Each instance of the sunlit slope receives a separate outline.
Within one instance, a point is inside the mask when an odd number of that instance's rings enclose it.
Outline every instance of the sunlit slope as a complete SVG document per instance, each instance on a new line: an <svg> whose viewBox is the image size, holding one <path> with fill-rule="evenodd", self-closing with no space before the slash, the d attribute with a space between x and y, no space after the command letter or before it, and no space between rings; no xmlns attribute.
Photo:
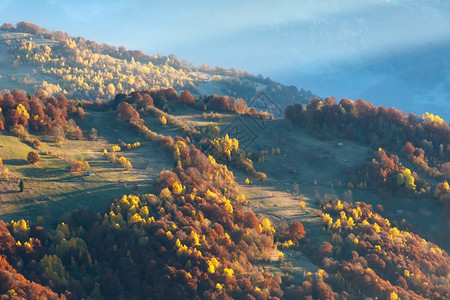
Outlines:
<svg viewBox="0 0 450 300"><path fill-rule="evenodd" d="M178 60L176 56L147 55L138 50L127 50L124 46L118 47L96 43L80 37L72 37L61 32L49 32L32 23L20 22L15 29L3 26L0 30L0 77L0 88L20 88L32 92L43 89L50 93L62 93L71 98L75 97L92 101L103 101L111 99L118 93L127 93L140 89L173 87L178 90L188 89L196 95L220 94L243 98L249 101L263 94L272 98L274 102L283 107L288 104L298 101L305 103L312 97L311 92L283 85L261 76L256 77L245 71L230 70L218 67L214 68L204 65L196 67L185 61Z"/></svg>

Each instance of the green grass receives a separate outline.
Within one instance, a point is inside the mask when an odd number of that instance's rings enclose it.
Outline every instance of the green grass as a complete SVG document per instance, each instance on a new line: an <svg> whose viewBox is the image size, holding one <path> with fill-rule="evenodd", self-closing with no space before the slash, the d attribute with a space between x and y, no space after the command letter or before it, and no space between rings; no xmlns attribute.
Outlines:
<svg viewBox="0 0 450 300"><path fill-rule="evenodd" d="M320 216L311 213L305 216L298 206L299 201L293 201L293 184L298 183L301 196L305 198L306 207L312 212L317 208L316 196L333 195L345 199L344 191L348 194L347 183L345 174L348 169L356 167L364 162L368 153L374 152L368 146L350 141L344 141L344 147L340 148L336 147L336 142L341 140L320 140L309 134L306 130L293 126L289 121L280 119L265 121L265 129L257 125L258 120L252 120L246 116L239 116L257 137L253 143L245 150L249 152L256 152L267 149L270 155L265 155L265 163L254 162L255 170L265 172L268 177L267 181L261 183L255 182L251 175L229 166L236 176L236 181L242 185L241 189L253 206L254 211L277 222L283 221L290 222L300 219L310 231L316 227L315 223L320 222ZM352 201L363 201L375 206L380 203L385 207L385 216L400 223L403 218L413 225L428 239L433 240L445 249L450 249L450 242L448 238L448 230L445 225L447 218L435 199L420 199L397 195L388 200L382 199L376 191L352 189ZM189 109L177 109L174 114L187 124L198 126L205 125L205 121L201 116L201 112ZM237 115L223 114L222 121L212 121L224 130ZM271 156L271 148L281 148L281 155ZM252 185L243 185L244 181L247 177L255 183ZM405 211L403 215L396 215L397 208ZM296 169L297 173L289 172L289 168ZM342 187L338 186L341 180ZM314 179L318 184L314 185Z"/></svg>
<svg viewBox="0 0 450 300"><path fill-rule="evenodd" d="M76 141L68 140L60 147L56 146L47 136L32 136L40 139L42 143L41 150L38 151L42 160L36 165L29 164L26 160L28 152L34 149L19 139L4 132L0 132L0 155L3 159L4 167L11 171L7 181L3 179L0 185L0 218L6 221L15 220L22 218L35 221L38 216L44 216L47 225L53 225L61 220L64 214L78 208L86 208L99 212L105 211L113 200L120 197L124 194L139 193L150 193L153 182L161 170L172 166L172 159L168 157L166 153L149 142L144 141L128 129L114 123L113 114L103 114L94 112L87 120L77 121L85 131L85 136L94 125L99 127L99 141L82 140ZM142 145L140 148L117 153L123 155L133 163L135 169L127 171L118 165L110 163L102 153L103 148L110 149L113 145L118 143L118 138L128 142L140 141ZM88 161L94 173L93 177L86 174L74 174L66 171L66 167L75 159ZM23 193L18 192L18 179L24 180L25 188ZM153 174L148 173L147 167L153 168ZM134 190L134 184L139 190ZM51 155L45 154L51 151Z"/></svg>
<svg viewBox="0 0 450 300"><path fill-rule="evenodd" d="M4 133L0 133L1 146L0 149L0 154L3 158L18 159L22 158L25 162L27 154L30 151L34 149L26 144L21 142L18 138Z"/></svg>

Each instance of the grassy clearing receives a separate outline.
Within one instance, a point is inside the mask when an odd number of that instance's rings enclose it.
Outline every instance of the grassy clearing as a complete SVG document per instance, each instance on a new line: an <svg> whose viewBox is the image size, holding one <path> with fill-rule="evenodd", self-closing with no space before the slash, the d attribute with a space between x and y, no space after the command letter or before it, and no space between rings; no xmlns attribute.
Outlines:
<svg viewBox="0 0 450 300"><path fill-rule="evenodd" d="M77 121L86 137L92 127L97 128L99 137L97 141L83 140L67 140L59 148L49 137L37 136L43 142L39 151L42 160L36 165L31 165L26 162L26 157L29 151L35 150L17 138L5 133L0 133L0 156L11 173L8 181L2 180L0 190L0 217L6 221L23 218L35 220L37 216L43 216L48 224L53 224L61 220L62 215L77 208L87 208L100 212L106 209L114 199L124 194L137 193L151 193L151 187L159 172L172 167L172 159L156 145L145 141L131 131L116 122L115 113L88 112L85 120ZM118 152L118 157L123 155L133 163L133 170L127 171L118 164L110 163L102 153L104 148L110 150L114 144L118 144L120 140L131 143L137 141L141 142L141 148ZM72 160L86 160L90 165L94 175L69 173L66 169ZM24 180L25 189L23 193L18 192L18 179Z"/></svg>
<svg viewBox="0 0 450 300"><path fill-rule="evenodd" d="M161 170L173 168L173 158L156 145L144 140L117 120L116 111L100 112L87 111L85 120L77 120L86 137L92 127L98 130L98 141L83 140L77 141L67 140L59 148L50 138L38 137L42 140L41 161L36 167L25 162L26 155L32 148L7 134L0 134L0 155L13 175L25 181L25 192L18 193L18 180L3 181L0 190L0 217L5 220L24 218L35 220L37 216L43 216L48 224L53 224L61 219L62 215L76 208L86 207L101 212L116 198L124 194L150 192L152 184ZM321 218L317 200L319 196L336 195L342 199L352 201L364 201L374 205L381 203L385 208L385 216L400 221L404 218L418 228L430 240L432 235L443 248L449 248L445 235L445 218L437 205L424 200L401 198L386 201L370 190L348 190L346 186L345 174L347 170L364 162L370 152L368 147L344 140L344 147L336 147L337 140L318 140L302 129L295 128L286 120L262 121L232 114L222 114L222 120L212 120L222 128L222 133L229 133L232 138L234 133L226 130L236 122L247 129L239 137L240 142L252 137L252 142L244 145L247 152L257 152L268 150L263 162L254 162L256 170L268 174L268 180L258 183L249 174L230 167L256 214L275 223L301 221L308 233L307 237L315 248L330 237L321 232ZM285 264L273 263L265 265L277 274L289 269L297 280L301 280L306 272L316 272L318 267L298 251L285 250ZM141 148L118 152L118 156L125 156L133 164L133 170L127 172L117 164L110 163L102 153L104 147L108 150L123 141L127 143L141 142ZM172 114L189 126L202 127L212 121L203 119L202 112L188 108L177 108ZM183 134L171 125L162 126L157 118L150 114L142 116L146 125L155 132L174 137ZM65 169L73 159L88 161L95 175L91 176L69 173ZM405 213L401 217L395 214L395 209L403 209ZM280 147L281 153L272 155L271 149ZM253 181L250 185L244 183L246 177ZM300 208L300 201L305 201L305 208Z"/></svg>
<svg viewBox="0 0 450 300"><path fill-rule="evenodd" d="M401 222L403 218L413 225L427 238L436 242L445 249L450 249L450 242L448 238L448 222L438 204L434 199L421 199L401 197L392 197L392 199L383 199L373 190L348 189L345 173L365 161L373 150L366 146L346 140L320 140L314 137L304 130L294 126L288 121L279 119L266 121L254 120L247 116L240 116L224 114L221 122L213 121L219 124L222 129L222 134L234 121L243 129L238 137L240 141L253 138L253 142L244 149L248 152L259 152L263 150L268 150L269 154L264 156L264 163L254 161L254 165L257 171L261 171L267 174L269 180L262 182L255 182L251 185L244 185L245 178L252 180L250 175L230 167L234 172L237 182L241 184L242 191L252 204L254 211L264 217L268 217L275 222L301 220L308 232L313 232L318 243L325 238L320 231L321 220L317 204L317 196L334 195L348 201L363 201L373 205L382 204L385 209L384 215L389 218ZM202 114L197 111L188 112L178 110L173 113L187 124L197 126L203 126L209 123L202 118ZM271 149L279 147L282 155L271 155ZM305 209L301 209L299 205L300 201L304 201L306 205ZM336 142L344 142L343 147L338 147ZM404 214L397 214L395 210L403 210ZM294 197L296 188L299 193Z"/></svg>

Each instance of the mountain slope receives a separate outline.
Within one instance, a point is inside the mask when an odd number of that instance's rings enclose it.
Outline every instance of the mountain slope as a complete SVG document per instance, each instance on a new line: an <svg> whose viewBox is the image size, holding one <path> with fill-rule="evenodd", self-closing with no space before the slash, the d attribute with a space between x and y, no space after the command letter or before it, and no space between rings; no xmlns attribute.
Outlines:
<svg viewBox="0 0 450 300"><path fill-rule="evenodd" d="M34 24L23 22L14 27L10 24L3 24L0 30L0 47L2 71L0 82L0 88L20 87L31 93L41 88L50 93L62 93L69 97L77 97L81 99L102 101L113 98L116 93L124 92L126 93L145 88L164 88L173 87L178 90L188 89L196 95L217 93L242 98L249 101L262 93L272 96L272 101L281 107L294 102L307 103L312 97L311 92L281 85L266 78L256 77L244 71L230 70L217 67L213 68L205 65L195 67L184 61L180 61L174 56L147 55L139 51L128 50L123 46L118 48L109 45L96 43L79 37L71 37L61 32L50 32Z"/></svg>
<svg viewBox="0 0 450 300"><path fill-rule="evenodd" d="M27 63L18 65L16 77L38 59L59 67L50 72L66 70L93 79L86 82L67 77L65 82L52 75L53 84L34 94L27 94L17 89L0 93L0 241L0 294L10 297L44 294L48 297L111 299L131 298L254 299L341 299L375 297L386 299L445 299L450 297L448 244L450 199L449 126L439 117L431 114L405 116L400 110L374 106L361 100L312 99L307 105L296 103L283 110L272 96L289 97L295 91L261 78L244 77L230 70L209 70L204 66L191 72L211 77L213 83L204 83L210 91L218 87L248 95L248 102L224 95L194 96L181 85L179 93L169 85L176 83L189 84L191 78L173 57L163 61L145 56L140 59L154 59L150 64L131 60L127 51L116 52L103 45L111 54L88 52L97 45L91 42L84 50L88 61L77 61L80 42L67 39L48 50L29 43L29 35L15 41ZM156 79L154 87L131 91L137 82L123 81L130 90L125 93L105 92L102 101L86 101L49 93L60 84L67 84L67 94L75 95L85 92L85 97L98 94L102 80L111 76L102 73L111 70L112 80L124 80L139 73L143 81ZM267 90L254 100L252 86ZM240 81L233 82L219 77L228 72ZM38 153L39 160L28 159L30 150ZM284 115L286 119L275 117L267 111ZM37 56L26 56L29 51L36 51ZM156 82L169 83L164 89ZM65 66L67 61L79 67Z"/></svg>

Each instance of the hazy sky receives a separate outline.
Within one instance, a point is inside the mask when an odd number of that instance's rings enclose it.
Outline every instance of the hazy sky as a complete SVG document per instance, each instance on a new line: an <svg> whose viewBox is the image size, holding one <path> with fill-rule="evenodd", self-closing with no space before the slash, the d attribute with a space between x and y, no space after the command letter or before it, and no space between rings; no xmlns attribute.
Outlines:
<svg viewBox="0 0 450 300"><path fill-rule="evenodd" d="M254 74L260 73L287 84L303 85L296 80L296 75L300 72L314 76L326 73L330 66L338 65L342 62L357 65L360 60L368 57L397 52L450 39L450 0L298 0L272 1L262 0L254 1L238 0L214 1L210 0L190 1L154 1L132 0L103 1L69 0L62 1L50 0L44 1L0 0L1 22L16 23L23 20L35 23L50 30L60 30L73 35L118 46L123 45L130 49L139 49L149 54L159 53L163 55L174 53L181 59L190 61L197 65L204 63L214 66L232 67L247 70Z"/></svg>
<svg viewBox="0 0 450 300"><path fill-rule="evenodd" d="M130 49L141 49L147 53L176 54L179 58L192 61L196 64L207 63L211 65L231 66L269 75L293 63L306 67L321 62L345 58L362 52L366 54L418 45L450 36L450 8L447 1L425 1L339 0L233 1L142 1L138 0L110 1L58 1L54 0L42 1L0 0L1 21L13 23L23 20L33 22L50 30L62 30L70 34L116 45L123 45Z"/></svg>

